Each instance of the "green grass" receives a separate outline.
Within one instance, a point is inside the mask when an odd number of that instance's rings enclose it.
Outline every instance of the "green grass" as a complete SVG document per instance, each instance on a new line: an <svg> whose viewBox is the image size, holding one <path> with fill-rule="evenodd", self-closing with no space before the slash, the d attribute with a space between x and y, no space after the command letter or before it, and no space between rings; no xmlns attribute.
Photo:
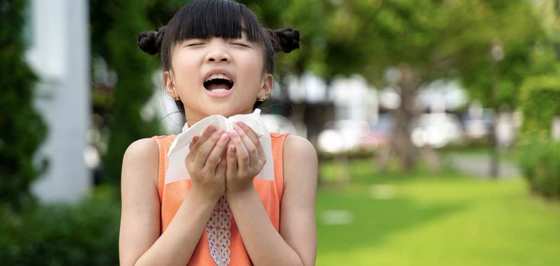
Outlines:
<svg viewBox="0 0 560 266"><path fill-rule="evenodd" d="M435 174L420 171L406 176L395 172L381 173L372 170L369 161L352 162L350 169L351 182L346 185L325 185L320 188L317 200L318 250L317 265L436 265L473 266L482 265L503 266L522 265L560 265L560 205L530 195L523 180L501 182L473 179L450 172ZM338 170L332 163L324 163L320 169L324 180L333 180ZM352 220L347 224L328 224L333 218L326 217L333 211L346 211L342 218ZM385 190L393 188L394 197L377 200L375 192L379 185L384 185Z"/></svg>

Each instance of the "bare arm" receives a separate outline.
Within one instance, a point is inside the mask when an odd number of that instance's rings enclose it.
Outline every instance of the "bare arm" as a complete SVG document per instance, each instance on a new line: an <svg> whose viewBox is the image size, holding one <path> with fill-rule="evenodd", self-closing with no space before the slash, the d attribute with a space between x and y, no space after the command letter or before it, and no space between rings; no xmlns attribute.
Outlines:
<svg viewBox="0 0 560 266"><path fill-rule="evenodd" d="M284 177L286 180L281 206L281 212L280 231L282 236L286 241L298 254L304 265L315 265L317 245L316 212L316 197L318 177L318 160L316 151L312 144L307 140L303 138L295 136L290 136L286 139L284 155Z"/></svg>
<svg viewBox="0 0 560 266"><path fill-rule="evenodd" d="M220 186L215 183L220 183L218 169L222 169L221 179L224 179L225 163L220 168L215 165L213 171L207 172L208 176L193 174L193 187L183 201L175 216L164 233L160 237L160 208L156 179L158 168L158 150L157 145L152 139L142 139L131 144L125 153L123 161L122 184L122 209L119 248L121 265L187 265L197 245L214 206L221 193ZM221 148L213 148L219 137L205 132L197 143L198 147L193 149L186 160L194 164L194 160L199 160L204 165L207 159L213 158L216 162L222 153L227 143ZM198 157L193 157L197 150L201 151ZM212 164L208 164L208 168L212 168Z"/></svg>
<svg viewBox="0 0 560 266"><path fill-rule="evenodd" d="M246 189L241 189L234 191L230 191L228 182L228 201L247 250L254 265L314 265L316 257L316 234L315 203L318 167L317 156L315 149L306 139L289 135L284 146L284 169L285 187L281 205L280 234L276 231L267 214L254 187L250 186ZM251 147L249 142L245 139L246 146L245 151L237 138L232 135L237 153L243 153L257 147Z"/></svg>

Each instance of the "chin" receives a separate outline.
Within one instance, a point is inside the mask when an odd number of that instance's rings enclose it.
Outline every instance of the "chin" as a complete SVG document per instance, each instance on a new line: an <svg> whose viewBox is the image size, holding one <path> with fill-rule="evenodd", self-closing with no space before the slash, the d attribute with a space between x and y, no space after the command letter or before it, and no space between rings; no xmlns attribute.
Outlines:
<svg viewBox="0 0 560 266"><path fill-rule="evenodd" d="M219 114L220 115L227 117L237 114L239 112L236 112L237 109L232 107L231 105L215 105L213 106L208 108L207 114L208 116L215 115Z"/></svg>

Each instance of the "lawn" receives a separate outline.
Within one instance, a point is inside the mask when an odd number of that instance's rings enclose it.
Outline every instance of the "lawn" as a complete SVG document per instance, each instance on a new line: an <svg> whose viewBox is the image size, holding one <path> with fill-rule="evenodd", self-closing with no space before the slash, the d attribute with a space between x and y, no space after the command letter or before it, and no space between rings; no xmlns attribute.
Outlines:
<svg viewBox="0 0 560 266"><path fill-rule="evenodd" d="M489 181L465 177L449 171L432 175L423 170L406 176L395 172L381 173L372 170L369 161L353 161L350 170L351 182L345 186L323 185L318 192L317 205L318 245L317 265L431 265L475 266L479 265L506 266L520 265L527 266L560 265L560 204L548 202L537 197L530 195L523 180L507 181ZM332 180L338 171L332 163L322 163L321 170L324 180Z"/></svg>

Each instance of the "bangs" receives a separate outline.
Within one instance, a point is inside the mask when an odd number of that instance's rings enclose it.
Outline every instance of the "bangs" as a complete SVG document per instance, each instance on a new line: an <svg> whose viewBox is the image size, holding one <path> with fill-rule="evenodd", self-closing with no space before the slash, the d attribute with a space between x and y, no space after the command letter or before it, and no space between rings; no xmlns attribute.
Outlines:
<svg viewBox="0 0 560 266"><path fill-rule="evenodd" d="M274 53L273 42L268 33L262 26L256 15L244 5L230 0L195 0L182 7L167 24L162 39L160 52L162 65L166 71L171 68L171 52L173 47L177 44L190 39L208 39L214 37L228 39L237 39L242 38L244 32L248 41L262 47L264 51L264 58L267 71L272 74L274 66Z"/></svg>
<svg viewBox="0 0 560 266"><path fill-rule="evenodd" d="M171 44L175 44L188 39L205 39L213 37L218 37L228 39L242 38L242 32L245 32L248 41L262 45L262 40L259 21L256 17L247 7L242 4L227 0L220 0L216 1L208 0L196 0L185 6L180 10L174 16L170 34L168 36L172 37Z"/></svg>

